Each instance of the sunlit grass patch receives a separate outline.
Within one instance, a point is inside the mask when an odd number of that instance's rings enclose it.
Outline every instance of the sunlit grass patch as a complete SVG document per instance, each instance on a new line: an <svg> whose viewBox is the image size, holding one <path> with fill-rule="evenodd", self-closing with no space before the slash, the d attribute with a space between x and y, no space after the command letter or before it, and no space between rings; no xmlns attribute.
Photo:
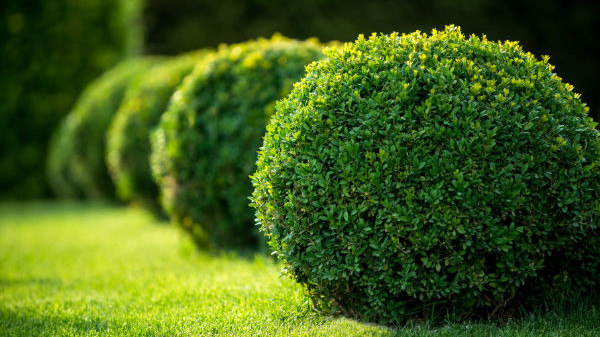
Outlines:
<svg viewBox="0 0 600 337"><path fill-rule="evenodd" d="M280 265L261 255L240 257L237 253L210 254L197 252L192 244L173 227L156 222L149 214L137 209L128 209L99 204L38 203L0 205L0 336L185 336L202 335L259 336L404 336L598 336L600 332L600 314L597 303L586 301L566 302L545 314L535 314L521 320L502 323L486 322L449 323L438 326L416 323L394 329L337 317L320 316L313 311L302 289L292 281L279 275Z"/></svg>
<svg viewBox="0 0 600 337"><path fill-rule="evenodd" d="M264 256L238 257L235 253L216 255L199 253L171 226L159 224L148 214L136 209L122 209L100 205L55 204L21 205L0 206L0 335L170 335L205 335L218 334L241 335L317 335L378 334L388 332L385 328L339 319L322 319L312 312L301 288L290 280L279 276L279 266Z"/></svg>

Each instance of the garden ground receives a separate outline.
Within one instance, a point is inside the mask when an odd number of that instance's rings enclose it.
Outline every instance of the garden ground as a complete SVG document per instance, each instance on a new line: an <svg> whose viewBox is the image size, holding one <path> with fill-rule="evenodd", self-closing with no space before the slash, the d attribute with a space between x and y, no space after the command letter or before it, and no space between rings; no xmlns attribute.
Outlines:
<svg viewBox="0 0 600 337"><path fill-rule="evenodd" d="M0 336L189 336L193 335L270 336L600 336L600 302L583 296L577 299L558 299L549 303L548 312L532 314L524 318L501 323L487 322L448 323L438 326L415 323L394 329L337 317L325 317L313 312L301 287L279 274L280 265L261 255L245 256L234 253L210 254L196 251L192 244L173 227L158 221L140 209L118 207L102 204L52 203L0 204Z"/></svg>

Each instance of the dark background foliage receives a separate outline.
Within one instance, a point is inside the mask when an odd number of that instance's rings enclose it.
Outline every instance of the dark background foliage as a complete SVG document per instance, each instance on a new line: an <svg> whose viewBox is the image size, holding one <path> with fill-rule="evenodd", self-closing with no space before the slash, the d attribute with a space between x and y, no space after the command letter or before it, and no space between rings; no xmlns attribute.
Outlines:
<svg viewBox="0 0 600 337"><path fill-rule="evenodd" d="M490 40L518 40L525 50L533 52L538 57L544 54L552 56L550 62L557 67L556 71L567 82L571 83L591 108L591 114L598 120L598 107L600 103L600 87L594 83L600 72L597 60L600 50L597 38L600 34L600 0L477 0L373 0L369 1L351 0L306 0L300 1L278 0L223 0L217 1L195 0L149 0L144 17L146 29L146 49L153 52L174 53L206 46L215 46L223 42L230 43L260 36L269 36L275 31L294 38L305 38L315 36L323 40L353 41L358 34L376 32L388 33L395 31L408 33L418 29L428 33L433 28L441 29L448 24L460 25L466 34L486 34Z"/></svg>
<svg viewBox="0 0 600 337"><path fill-rule="evenodd" d="M143 21L145 32L145 52L171 54L269 35L276 31L294 38L318 37L322 40L353 41L359 33L428 31L451 23L462 26L464 33L487 34L488 38L518 40L525 49L537 55L549 54L558 74L572 84L591 108L590 115L599 120L600 88L594 83L600 72L596 59L600 48L596 42L600 32L600 2L596 0L408 0L401 1L383 0L362 1L354 0L305 0L301 1L275 0L146 0ZM44 177L45 154L49 137L87 82L128 54L132 54L141 42L135 23L135 0L5 0L0 3L0 146L0 198L28 198L50 196Z"/></svg>
<svg viewBox="0 0 600 337"><path fill-rule="evenodd" d="M45 159L50 136L61 120L68 112L84 86L106 69L124 57L134 54L141 46L141 32L136 25L141 11L138 0L11 0L0 2L0 198L27 198L47 196L50 192L45 177Z"/></svg>

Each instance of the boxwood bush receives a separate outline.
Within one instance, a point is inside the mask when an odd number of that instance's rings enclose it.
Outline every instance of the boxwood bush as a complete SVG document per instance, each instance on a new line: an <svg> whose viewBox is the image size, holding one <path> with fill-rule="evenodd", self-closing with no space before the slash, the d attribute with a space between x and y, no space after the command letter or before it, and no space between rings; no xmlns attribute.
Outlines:
<svg viewBox="0 0 600 337"><path fill-rule="evenodd" d="M110 125L107 135L106 160L108 168L116 188L117 195L121 200L140 203L154 210L159 210L158 199L158 188L152 178L149 159L150 155L150 132L158 124L161 115L165 110L170 97L186 75L189 74L207 52L199 51L182 55L156 65L146 72L129 87L123 101Z"/></svg>
<svg viewBox="0 0 600 337"><path fill-rule="evenodd" d="M92 198L114 198L114 187L108 174L105 162L105 135L110 122L121 102L128 85L161 58L154 57L132 59L122 62L102 75L91 83L84 91L60 129L65 135L55 135L54 148L50 150L51 156L48 163L49 179L57 195L68 195L72 181L82 191L85 196Z"/></svg>
<svg viewBox="0 0 600 337"><path fill-rule="evenodd" d="M458 27L450 26L429 35L421 33L361 36L353 43L326 52L327 58L308 67L306 77L276 107L277 111L268 128L252 180L255 188L252 198L258 221L290 275L308 288L318 306L368 320L397 323L412 315L430 314L434 310L459 316L476 313L492 315L519 298L539 295L540 289L567 280L580 285L597 285L600 275L598 268L600 148L595 123L586 115L587 109L569 84L563 83L545 57L540 60L522 50L516 42L492 42L477 36L465 37Z"/></svg>
<svg viewBox="0 0 600 337"><path fill-rule="evenodd" d="M322 56L320 44L316 40L297 41L276 35L269 39L261 39L222 47L199 64L174 94L168 110L163 115L153 139L152 170L161 190L163 204L172 219L192 234L199 246L219 246L240 247L255 244L257 237L254 232L253 212L248 206L248 197L251 193L251 184L248 176L253 172L255 159L267 121L274 111L274 102L288 93L294 83L303 76L305 65Z"/></svg>

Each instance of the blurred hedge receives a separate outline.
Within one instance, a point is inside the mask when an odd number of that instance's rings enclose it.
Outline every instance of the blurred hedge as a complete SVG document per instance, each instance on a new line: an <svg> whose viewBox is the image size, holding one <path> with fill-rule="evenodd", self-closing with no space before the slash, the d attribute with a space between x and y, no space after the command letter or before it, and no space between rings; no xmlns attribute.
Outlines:
<svg viewBox="0 0 600 337"><path fill-rule="evenodd" d="M142 0L9 0L0 2L0 124L2 128L0 141L0 198L30 198L47 196L49 192L44 172L45 157L50 136L63 116L67 114L83 87L91 80L126 56L133 55L140 49L142 35L138 24Z"/></svg>
<svg viewBox="0 0 600 337"><path fill-rule="evenodd" d="M138 203L158 212L161 208L158 201L159 191L152 177L149 159L151 150L150 133L158 125L161 116L167 107L171 96L183 80L205 56L209 51L201 50L184 54L161 62L151 68L129 85L122 102L112 120L106 134L106 163L110 174L115 186L117 195L122 201Z"/></svg>
<svg viewBox="0 0 600 337"><path fill-rule="evenodd" d="M85 197L97 199L113 199L115 195L115 188L108 172L105 159L106 145L106 135L109 125L122 102L128 87L139 79L150 68L164 59L153 55L126 60L111 68L89 84L78 99L73 109L65 119L51 145L48 163L49 181L55 195L62 197L73 197L71 191L80 189Z"/></svg>
<svg viewBox="0 0 600 337"><path fill-rule="evenodd" d="M575 91L582 94L582 100L591 106L591 115L598 120L598 110L600 103L600 87L596 85L596 79L600 74L600 68L596 59L600 52L596 37L600 35L600 0L541 1L501 0L405 0L401 1L383 0L362 1L354 0L308 0L302 1L266 0L222 0L218 1L150 0L144 15L147 34L147 49L155 53L175 53L200 47L215 46L222 42L231 43L261 36L269 36L276 30L287 36L303 39L314 35L323 41L335 40L352 41L359 33L384 32L408 32L416 30L427 31L453 23L461 26L466 33L486 34L490 40L504 39L518 40L524 49L538 55L548 54L553 56L551 60L565 81L575 85Z"/></svg>

